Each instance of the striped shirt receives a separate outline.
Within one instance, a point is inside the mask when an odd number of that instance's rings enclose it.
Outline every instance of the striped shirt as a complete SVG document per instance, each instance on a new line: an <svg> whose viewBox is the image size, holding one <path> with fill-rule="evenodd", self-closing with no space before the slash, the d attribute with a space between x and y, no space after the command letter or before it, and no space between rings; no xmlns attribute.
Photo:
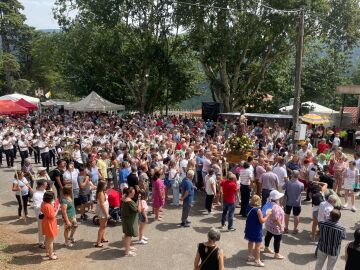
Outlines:
<svg viewBox="0 0 360 270"><path fill-rule="evenodd" d="M239 180L241 185L250 185L252 180L253 180L254 176L253 174L253 170L250 168L246 168L248 169L241 170L239 176Z"/></svg>
<svg viewBox="0 0 360 270"><path fill-rule="evenodd" d="M325 221L323 221L319 222L320 235L318 245L319 250L328 255L333 256L338 256L340 252L342 240L346 238L346 231L344 227L338 223L333 222L329 220Z"/></svg>

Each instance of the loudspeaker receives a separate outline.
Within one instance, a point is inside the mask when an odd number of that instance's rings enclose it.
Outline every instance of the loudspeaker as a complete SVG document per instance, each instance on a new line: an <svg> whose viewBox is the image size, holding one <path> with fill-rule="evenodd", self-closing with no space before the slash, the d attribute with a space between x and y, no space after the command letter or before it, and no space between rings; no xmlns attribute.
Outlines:
<svg viewBox="0 0 360 270"><path fill-rule="evenodd" d="M202 105L202 116L203 120L207 121L209 119L215 121L217 121L219 113L223 113L223 103L215 102L203 102Z"/></svg>

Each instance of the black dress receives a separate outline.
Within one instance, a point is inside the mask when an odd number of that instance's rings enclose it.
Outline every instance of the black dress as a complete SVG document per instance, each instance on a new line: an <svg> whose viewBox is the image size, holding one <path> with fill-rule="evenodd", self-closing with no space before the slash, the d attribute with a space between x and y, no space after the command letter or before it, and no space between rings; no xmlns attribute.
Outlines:
<svg viewBox="0 0 360 270"><path fill-rule="evenodd" d="M354 242L352 242L348 245L347 250L348 257L346 263L345 270L355 270L359 269L360 261L360 246L358 246L354 247Z"/></svg>
<svg viewBox="0 0 360 270"><path fill-rule="evenodd" d="M202 264L201 270L218 270L219 268L219 248L215 247L217 246L211 247L207 246L206 247L204 243L200 243L198 246L198 251L200 255L201 261L201 263L207 258L211 251L215 248L217 248L210 256L203 265Z"/></svg>

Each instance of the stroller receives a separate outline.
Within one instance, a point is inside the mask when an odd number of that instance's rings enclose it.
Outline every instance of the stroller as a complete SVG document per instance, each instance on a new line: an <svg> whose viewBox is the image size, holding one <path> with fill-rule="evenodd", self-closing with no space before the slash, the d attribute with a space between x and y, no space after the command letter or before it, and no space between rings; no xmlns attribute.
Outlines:
<svg viewBox="0 0 360 270"><path fill-rule="evenodd" d="M111 223L116 224L117 224L121 223L120 214L120 208L111 208L110 206L109 211L109 213L110 217L108 221ZM100 223L98 215L95 215L93 218L93 224L99 227Z"/></svg>

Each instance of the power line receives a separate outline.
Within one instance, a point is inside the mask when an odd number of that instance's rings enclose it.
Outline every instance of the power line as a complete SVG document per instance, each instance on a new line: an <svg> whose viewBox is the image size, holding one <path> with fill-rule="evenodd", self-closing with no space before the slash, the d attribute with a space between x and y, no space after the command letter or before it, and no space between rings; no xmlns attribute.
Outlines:
<svg viewBox="0 0 360 270"><path fill-rule="evenodd" d="M174 3L187 5L191 6L195 6L208 8L215 9L233 11L242 11L249 12L249 10L242 10L237 8L223 7L216 6L203 4L198 3L194 3L183 1L173 1ZM258 4L258 5L266 9L275 13L286 14L292 14L296 13L298 14L303 9L280 9L274 8L268 5L264 4L260 1L253 0Z"/></svg>

